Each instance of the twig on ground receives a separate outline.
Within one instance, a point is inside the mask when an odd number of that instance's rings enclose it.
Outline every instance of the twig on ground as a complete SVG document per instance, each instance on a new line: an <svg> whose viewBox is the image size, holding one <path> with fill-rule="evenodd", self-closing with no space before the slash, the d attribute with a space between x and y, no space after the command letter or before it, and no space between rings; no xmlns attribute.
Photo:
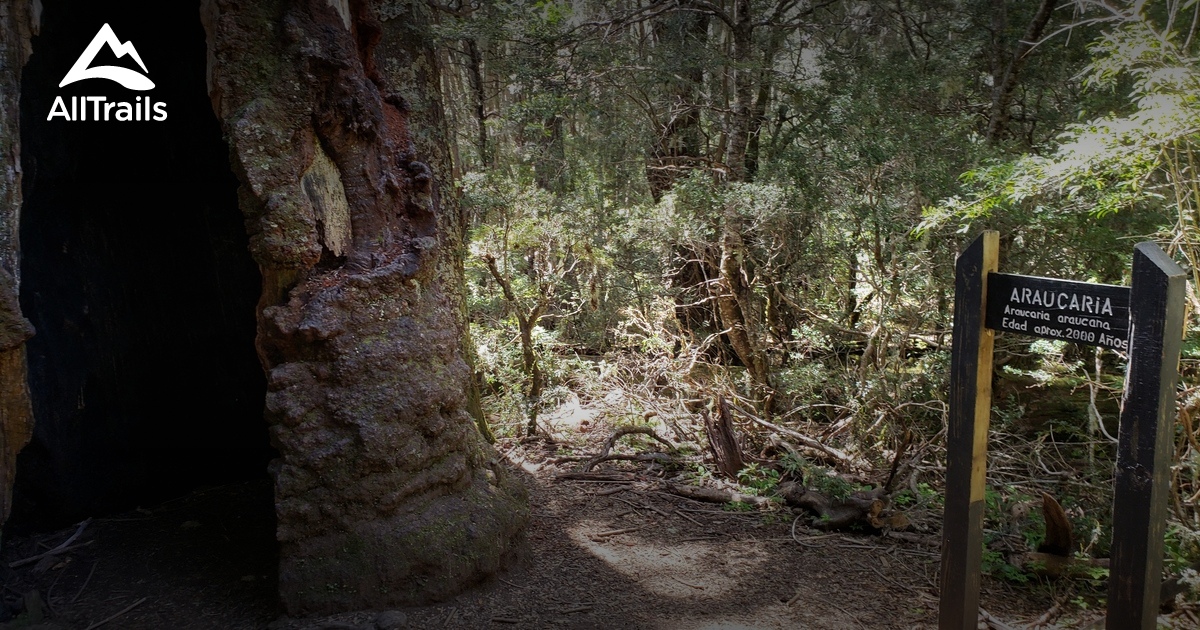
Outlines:
<svg viewBox="0 0 1200 630"><path fill-rule="evenodd" d="M700 522L693 518L687 515L678 509L673 513L689 521L698 526L704 526Z"/></svg>
<svg viewBox="0 0 1200 630"><path fill-rule="evenodd" d="M1058 598L1052 606L1029 626L1030 629L1036 629L1048 624L1056 617L1066 599L1065 596Z"/></svg>
<svg viewBox="0 0 1200 630"><path fill-rule="evenodd" d="M591 535L590 538L594 539L599 538L604 538L620 534L636 532L644 528L642 526L636 526L638 527L633 527L611 530Z"/></svg>
<svg viewBox="0 0 1200 630"><path fill-rule="evenodd" d="M62 543L54 548L42 553L20 560L10 563L10 568L16 568L36 562L42 558L60 554L64 552L79 547L71 545L83 532L92 519L89 518L80 523L78 527L74 533Z"/></svg>
<svg viewBox="0 0 1200 630"><path fill-rule="evenodd" d="M1007 624L991 615L984 609L980 608L979 613L979 618L983 620L991 630L1017 630L1012 626Z"/></svg>
<svg viewBox="0 0 1200 630"><path fill-rule="evenodd" d="M85 630L93 630L106 624L118 618L132 610L147 600L149 597L143 597L121 610L107 618L88 626Z"/></svg>
<svg viewBox="0 0 1200 630"><path fill-rule="evenodd" d="M893 530L889 530L882 534L886 537L919 545L937 547L941 545L941 540L937 536L931 535L926 535L904 532L900 532Z"/></svg>
<svg viewBox="0 0 1200 630"><path fill-rule="evenodd" d="M674 460L667 455L660 453L651 453L647 454L637 454L633 455L617 454L609 454L591 459L588 464L588 469L600 463L607 461L647 461L663 463L670 463Z"/></svg>
<svg viewBox="0 0 1200 630"><path fill-rule="evenodd" d="M674 580L686 586L699 590L704 590L704 587L702 586L689 583L674 576L671 576Z"/></svg>
<svg viewBox="0 0 1200 630"><path fill-rule="evenodd" d="M893 459L887 479L883 486L885 494L890 494L904 455L911 444L913 440L913 434L910 429L906 429L900 446L897 450Z"/></svg>
<svg viewBox="0 0 1200 630"><path fill-rule="evenodd" d="M645 503L644 507L655 512L664 517L669 517L670 513L667 512L648 503Z"/></svg>
<svg viewBox="0 0 1200 630"><path fill-rule="evenodd" d="M627 482L636 481L636 475L628 473L581 472L557 474L555 479L562 481L563 480L597 483Z"/></svg>

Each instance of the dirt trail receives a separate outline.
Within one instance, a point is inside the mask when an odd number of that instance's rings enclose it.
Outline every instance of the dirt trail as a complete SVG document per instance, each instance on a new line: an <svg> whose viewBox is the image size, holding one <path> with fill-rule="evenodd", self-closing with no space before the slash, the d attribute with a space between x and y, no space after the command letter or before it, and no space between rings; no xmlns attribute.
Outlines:
<svg viewBox="0 0 1200 630"><path fill-rule="evenodd" d="M608 470L625 469L626 482L564 481L557 476L580 467L578 463L552 464L563 452L560 444L503 440L498 446L529 485L533 512L525 555L509 570L448 602L403 611L407 628L587 629L640 628L657 630L815 628L843 629L933 628L936 624L936 579L939 560L936 549L881 537L825 533L794 526L790 510L739 512L659 492L658 479L641 463L607 463ZM47 628L80 630L140 602L103 627L133 630L231 630L269 628L273 630L374 630L378 612L350 613L322 619L281 619L273 594L272 521L267 483L259 482L208 490L154 508L93 522L78 541L86 543L36 575L30 566L3 570L5 603L12 606L32 589L49 602ZM1000 583L985 579L984 608L1020 628L1054 605L1049 596L1012 592ZM6 540L1 559L8 563L62 542L75 527L50 536ZM20 628L19 619L0 628Z"/></svg>

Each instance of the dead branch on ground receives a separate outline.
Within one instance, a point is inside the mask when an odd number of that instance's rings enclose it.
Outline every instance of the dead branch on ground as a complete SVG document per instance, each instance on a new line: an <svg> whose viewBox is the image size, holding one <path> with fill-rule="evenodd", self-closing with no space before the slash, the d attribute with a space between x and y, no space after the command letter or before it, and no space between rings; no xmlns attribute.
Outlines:
<svg viewBox="0 0 1200 630"><path fill-rule="evenodd" d="M600 453L588 461L582 472L588 472L601 462L613 460L640 461L662 461L664 457L669 462L670 458L662 454L636 455L610 455L611 451L619 439L624 436L634 434L646 435L674 450L676 446L659 436L650 426L625 426L617 429L607 441Z"/></svg>
<svg viewBox="0 0 1200 630"><path fill-rule="evenodd" d="M770 500L765 497L744 494L722 489L685 485L678 485L667 483L662 486L665 491L675 495L703 502L724 504L738 502L761 506L768 504Z"/></svg>
<svg viewBox="0 0 1200 630"><path fill-rule="evenodd" d="M841 464L849 468L865 469L870 467L860 460L838 449L826 445L821 442L796 431L766 421L738 406L731 403L731 407L753 422L771 430L794 439L802 446L818 452L822 458L831 458L836 463Z"/></svg>
<svg viewBox="0 0 1200 630"><path fill-rule="evenodd" d="M841 529L860 522L876 530L887 529L903 529L909 526L908 518L902 513L884 513L887 506L887 492L883 486L870 490L855 492L845 497L831 498L817 491L808 489L794 482L786 482L778 486L779 494L788 505L805 509L817 515L813 525L820 529L828 530Z"/></svg>
<svg viewBox="0 0 1200 630"><path fill-rule="evenodd" d="M42 553L20 560L10 563L10 568L16 568L34 563L43 558L60 554L73 549L81 545L72 546L71 544L82 534L92 519L89 518L81 522L73 534L63 542L54 548Z"/></svg>

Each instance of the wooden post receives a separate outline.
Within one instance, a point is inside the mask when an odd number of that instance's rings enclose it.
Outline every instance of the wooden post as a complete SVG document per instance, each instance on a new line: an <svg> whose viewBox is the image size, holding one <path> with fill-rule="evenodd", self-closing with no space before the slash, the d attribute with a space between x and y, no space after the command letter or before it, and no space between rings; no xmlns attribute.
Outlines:
<svg viewBox="0 0 1200 630"><path fill-rule="evenodd" d="M1143 242L1135 248L1132 271L1130 356L1120 423L1114 498L1114 519L1106 625L1109 630L1155 629L1159 605L1164 534L1176 412L1175 397L1183 326L1185 274L1156 244Z"/></svg>
<svg viewBox="0 0 1200 630"><path fill-rule="evenodd" d="M943 630L972 630L977 627L982 547L982 530L988 429L990 414L994 332L984 327L987 273L997 271L998 249L998 232L988 231L980 235L956 260L954 331L952 347L947 449L946 493L943 532L939 628Z"/></svg>

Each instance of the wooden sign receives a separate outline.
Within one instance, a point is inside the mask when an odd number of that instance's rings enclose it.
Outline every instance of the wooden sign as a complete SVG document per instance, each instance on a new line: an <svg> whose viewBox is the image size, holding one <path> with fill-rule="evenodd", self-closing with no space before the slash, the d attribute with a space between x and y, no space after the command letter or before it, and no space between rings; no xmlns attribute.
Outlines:
<svg viewBox="0 0 1200 630"><path fill-rule="evenodd" d="M1154 243L1140 243L1134 250L1131 288L997 273L998 232L983 232L956 261L955 304L947 437L946 495L943 531L939 628L962 630L977 628L982 549L987 440L991 406L992 353L995 330L1099 346L1128 352L1129 360L1120 423L1114 498L1114 518L1106 627L1110 630L1154 629L1157 616L1175 412L1175 394L1183 329L1185 273Z"/></svg>
<svg viewBox="0 0 1200 630"><path fill-rule="evenodd" d="M985 325L990 329L1104 347L1124 352L1128 350L1130 288L1121 286L1088 283L990 272L987 279L988 299Z"/></svg>

